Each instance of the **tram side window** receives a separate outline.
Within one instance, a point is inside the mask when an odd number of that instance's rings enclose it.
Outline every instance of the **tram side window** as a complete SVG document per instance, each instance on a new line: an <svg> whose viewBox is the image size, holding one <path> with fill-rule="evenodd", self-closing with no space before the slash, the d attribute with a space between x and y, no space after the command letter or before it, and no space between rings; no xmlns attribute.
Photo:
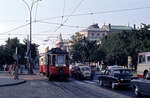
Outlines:
<svg viewBox="0 0 150 98"><path fill-rule="evenodd" d="M54 54L52 57L52 63L54 67L56 64L56 56Z"/></svg>
<svg viewBox="0 0 150 98"><path fill-rule="evenodd" d="M66 65L69 65L69 57L70 56L66 55Z"/></svg>
<svg viewBox="0 0 150 98"><path fill-rule="evenodd" d="M50 66L51 62L51 55L49 55L48 58L48 63Z"/></svg>
<svg viewBox="0 0 150 98"><path fill-rule="evenodd" d="M44 61L42 57L40 60L40 64L41 66L44 65Z"/></svg>
<svg viewBox="0 0 150 98"><path fill-rule="evenodd" d="M145 55L140 55L139 58L139 63L146 63L145 59Z"/></svg>
<svg viewBox="0 0 150 98"><path fill-rule="evenodd" d="M150 63L150 56L147 56L147 62Z"/></svg>

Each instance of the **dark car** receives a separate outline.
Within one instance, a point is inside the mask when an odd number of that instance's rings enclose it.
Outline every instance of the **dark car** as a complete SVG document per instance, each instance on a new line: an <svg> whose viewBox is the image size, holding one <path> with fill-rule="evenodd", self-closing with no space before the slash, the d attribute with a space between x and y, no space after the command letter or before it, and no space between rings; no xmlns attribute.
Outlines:
<svg viewBox="0 0 150 98"><path fill-rule="evenodd" d="M108 68L110 69L106 69L104 73L102 74L104 75L100 75L99 78L99 82L101 86L110 86L114 89L120 86L130 86L131 79L132 77L132 73L129 69L121 68Z"/></svg>
<svg viewBox="0 0 150 98"><path fill-rule="evenodd" d="M150 74L149 77L144 78L146 79L140 79L132 80L131 82L131 86L133 89L136 96L141 96L143 94L150 95Z"/></svg>

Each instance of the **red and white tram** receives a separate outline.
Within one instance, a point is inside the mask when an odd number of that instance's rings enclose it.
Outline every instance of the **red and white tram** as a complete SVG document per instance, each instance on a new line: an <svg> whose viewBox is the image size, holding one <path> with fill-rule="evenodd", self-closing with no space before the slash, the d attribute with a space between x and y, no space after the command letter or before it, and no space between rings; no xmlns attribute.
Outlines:
<svg viewBox="0 0 150 98"><path fill-rule="evenodd" d="M40 73L42 73L46 75L47 75L47 76L50 80L54 78L59 78L64 79L66 80L69 76L69 56L67 51L62 50L59 48L53 48L47 52L40 57L40 64L39 69Z"/></svg>

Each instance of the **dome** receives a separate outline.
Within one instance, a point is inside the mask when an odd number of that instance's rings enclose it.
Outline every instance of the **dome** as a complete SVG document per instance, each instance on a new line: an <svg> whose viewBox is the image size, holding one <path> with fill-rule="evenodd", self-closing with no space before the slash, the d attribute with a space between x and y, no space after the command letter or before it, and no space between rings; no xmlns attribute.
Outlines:
<svg viewBox="0 0 150 98"><path fill-rule="evenodd" d="M91 25L87 28L90 29L96 29L94 28L98 29L99 29L99 28L98 24L95 24Z"/></svg>

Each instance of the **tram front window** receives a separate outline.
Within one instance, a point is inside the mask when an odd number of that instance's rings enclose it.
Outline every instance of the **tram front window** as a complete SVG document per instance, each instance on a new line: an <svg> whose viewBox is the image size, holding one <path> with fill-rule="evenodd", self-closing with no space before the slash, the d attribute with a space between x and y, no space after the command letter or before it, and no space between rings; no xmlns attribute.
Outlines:
<svg viewBox="0 0 150 98"><path fill-rule="evenodd" d="M57 60L58 66L64 66L65 64L65 58L64 60L65 57L61 55L62 56L58 55L60 56L57 56Z"/></svg>
<svg viewBox="0 0 150 98"><path fill-rule="evenodd" d="M139 63L142 64L146 63L145 60L145 55L140 55L139 58Z"/></svg>

